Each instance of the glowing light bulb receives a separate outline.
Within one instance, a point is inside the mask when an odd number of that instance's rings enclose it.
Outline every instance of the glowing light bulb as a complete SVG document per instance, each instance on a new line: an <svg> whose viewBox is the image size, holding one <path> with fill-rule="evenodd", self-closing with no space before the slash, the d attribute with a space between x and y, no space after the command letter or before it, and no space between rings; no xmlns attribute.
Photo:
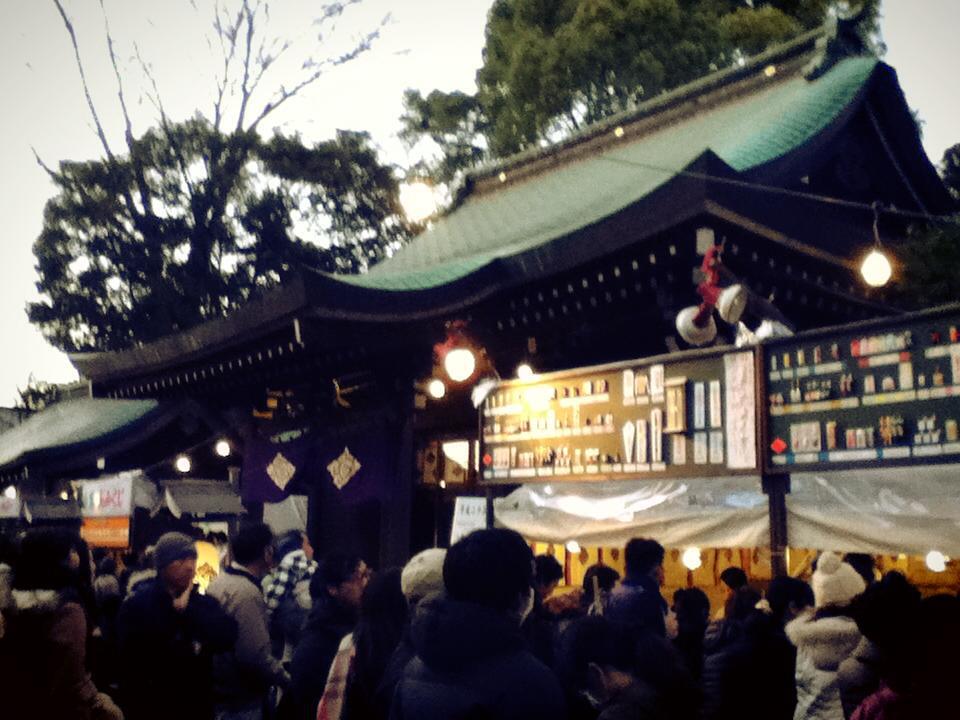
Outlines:
<svg viewBox="0 0 960 720"><path fill-rule="evenodd" d="M884 253L877 249L873 249L866 257L861 266L861 274L865 282L872 287L882 287L889 281L892 275L892 267L890 262Z"/></svg>
<svg viewBox="0 0 960 720"><path fill-rule="evenodd" d="M430 381L427 387L428 394L433 398L438 400L443 398L445 396L446 390L445 384L440 380L435 378Z"/></svg>
<svg viewBox="0 0 960 720"><path fill-rule="evenodd" d="M701 567L702 563L701 552L699 548L693 547L685 549L681 557L681 560L684 566L690 570L695 570Z"/></svg>
<svg viewBox="0 0 960 720"><path fill-rule="evenodd" d="M572 554L579 554L581 551L581 547L579 543L575 540L571 540L566 543L565 547L568 552Z"/></svg>
<svg viewBox="0 0 960 720"><path fill-rule="evenodd" d="M944 572L946 569L946 563L948 559L941 551L932 550L927 553L925 560L928 569L937 573Z"/></svg>
<svg viewBox="0 0 960 720"><path fill-rule="evenodd" d="M231 453L231 447L228 441L223 438L216 443L215 447L215 451L217 455L224 458L228 457Z"/></svg>
<svg viewBox="0 0 960 720"><path fill-rule="evenodd" d="M399 199L405 214L409 220L419 223L435 214L437 210L437 203L433 188L421 181L401 185L399 192Z"/></svg>
<svg viewBox="0 0 960 720"><path fill-rule="evenodd" d="M11 485L5 489L3 494L7 498L12 500L16 499L17 495L17 491L15 486Z"/></svg>
<svg viewBox="0 0 960 720"><path fill-rule="evenodd" d="M518 366L516 372L517 378L522 380L526 380L532 378L534 374L532 367L528 363L523 363Z"/></svg>
<svg viewBox="0 0 960 720"><path fill-rule="evenodd" d="M554 492L554 490L551 485L545 485L543 489L544 494L548 496L552 496Z"/></svg>
<svg viewBox="0 0 960 720"><path fill-rule="evenodd" d="M463 382L473 375L476 367L476 360L472 351L466 348L455 348L447 353L444 359L444 367L449 377L456 382Z"/></svg>
<svg viewBox="0 0 960 720"><path fill-rule="evenodd" d="M181 455L176 458L175 465L176 469L181 473L189 473L192 467L191 459L185 455Z"/></svg>

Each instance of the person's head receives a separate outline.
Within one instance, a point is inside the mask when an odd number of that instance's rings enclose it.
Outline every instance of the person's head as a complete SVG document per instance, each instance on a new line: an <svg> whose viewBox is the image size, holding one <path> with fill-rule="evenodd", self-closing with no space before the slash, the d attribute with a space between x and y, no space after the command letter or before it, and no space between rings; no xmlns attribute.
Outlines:
<svg viewBox="0 0 960 720"><path fill-rule="evenodd" d="M110 575L116 576L117 572L117 563L112 557L106 556L98 562L96 574L97 576Z"/></svg>
<svg viewBox="0 0 960 720"><path fill-rule="evenodd" d="M663 572L663 562L665 555L664 547L655 540L644 538L634 538L627 543L624 556L627 578L637 578L645 576L651 577L662 584L664 579Z"/></svg>
<svg viewBox="0 0 960 720"><path fill-rule="evenodd" d="M725 604L725 619L736 622L742 622L746 620L756 607L761 598L760 593L747 585L741 587L731 594Z"/></svg>
<svg viewBox="0 0 960 720"><path fill-rule="evenodd" d="M633 683L635 679L634 637L602 616L591 616L579 620L572 624L562 638L561 649L561 673L567 683L581 693L586 693L597 702L602 702Z"/></svg>
<svg viewBox="0 0 960 720"><path fill-rule="evenodd" d="M407 599L401 588L401 569L393 568L374 575L363 591L358 622L354 634L354 644L356 648L356 656L352 671L359 690L375 692L387 665L402 636L408 613Z"/></svg>
<svg viewBox="0 0 960 720"><path fill-rule="evenodd" d="M329 599L344 608L355 612L359 610L363 591L366 586L371 574L365 562L357 556L333 551L320 560L309 587L311 596L314 600L321 599Z"/></svg>
<svg viewBox="0 0 960 720"><path fill-rule="evenodd" d="M412 557L404 567L401 576L401 589L411 607L427 596L442 592L444 588L443 579L443 565L447 550L439 548L430 548L419 553Z"/></svg>
<svg viewBox="0 0 960 720"><path fill-rule="evenodd" d="M273 533L269 526L262 522L245 524L240 527L230 541L231 552L234 562L245 567L253 574L258 577L266 574L273 565L274 557L274 538Z"/></svg>
<svg viewBox="0 0 960 720"><path fill-rule="evenodd" d="M75 586L78 582L79 557L76 548L75 535L65 530L53 529L31 529L23 536L14 568L14 577L13 588L20 590L54 590L58 591Z"/></svg>
<svg viewBox="0 0 960 720"><path fill-rule="evenodd" d="M534 588L541 601L549 597L563 578L564 574L563 568L557 559L550 555L539 555L534 558Z"/></svg>
<svg viewBox="0 0 960 720"><path fill-rule="evenodd" d="M291 529L277 537L276 546L276 558L279 562L289 554L296 551L304 551L309 560L313 558L313 549L309 542L306 535L303 531L296 529Z"/></svg>
<svg viewBox="0 0 960 720"><path fill-rule="evenodd" d="M730 566L722 571L719 578L726 588L726 596L728 600L731 597L742 587L748 585L748 579L746 574L740 567Z"/></svg>
<svg viewBox="0 0 960 720"><path fill-rule="evenodd" d="M830 551L826 551L819 556L816 570L813 575L812 584L815 600L815 605L818 610L827 607L843 607L848 605L854 598L865 590L866 584L860 575L848 564L842 561L839 555Z"/></svg>
<svg viewBox="0 0 960 720"><path fill-rule="evenodd" d="M443 567L444 584L448 595L453 600L477 604L499 612L522 614L531 597L533 576L533 554L524 539L515 531L497 528L476 530L458 541L448 550Z"/></svg>
<svg viewBox="0 0 960 720"><path fill-rule="evenodd" d="M168 532L161 536L153 547L153 559L158 577L170 595L175 596L181 595L191 587L196 573L197 553L196 545L192 538L183 533L177 532Z"/></svg>
<svg viewBox="0 0 960 720"><path fill-rule="evenodd" d="M878 648L889 655L904 655L908 642L915 633L915 627L918 620L921 606L921 594L900 572L890 571L880 581L871 585L851 603L851 613L861 633Z"/></svg>
<svg viewBox="0 0 960 720"><path fill-rule="evenodd" d="M815 601L813 591L807 583L797 578L786 576L778 576L773 579L768 587L766 597L773 617L781 624L785 624L801 613L804 609L814 606Z"/></svg>
<svg viewBox="0 0 960 720"><path fill-rule="evenodd" d="M597 563L589 566L585 572L583 582L583 604L586 606L592 605L595 599L594 592L594 578L596 578L596 584L601 594L611 592L620 578L619 572L608 566Z"/></svg>
<svg viewBox="0 0 960 720"><path fill-rule="evenodd" d="M675 592L673 598L673 609L676 615L679 630L681 634L703 632L709 622L710 608L710 601L706 594L699 588L682 588Z"/></svg>
<svg viewBox="0 0 960 720"><path fill-rule="evenodd" d="M844 555L843 560L857 571L857 572L863 579L867 587L868 587L876 581L875 570L875 561L873 556L865 553L848 553Z"/></svg>

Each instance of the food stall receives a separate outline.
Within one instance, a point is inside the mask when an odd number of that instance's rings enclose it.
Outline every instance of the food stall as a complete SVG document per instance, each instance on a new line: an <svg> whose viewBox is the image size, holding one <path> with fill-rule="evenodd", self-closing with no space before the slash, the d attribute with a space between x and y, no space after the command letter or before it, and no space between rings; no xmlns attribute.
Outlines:
<svg viewBox="0 0 960 720"><path fill-rule="evenodd" d="M567 581L575 584L588 563L600 561L622 569L622 547L630 537L653 536L667 547L667 588L696 584L716 598L717 575L728 565L740 565L760 584L775 572L806 573L816 550L829 549L873 554L879 569L904 569L917 583L932 588L956 585L960 534L960 505L955 492L960 402L960 306L951 306L897 318L832 328L763 343L755 348L698 351L579 369L501 383L486 397L481 410L481 481L486 485L523 483L509 495L491 502L496 523L520 531L538 550L556 554L567 569Z"/></svg>

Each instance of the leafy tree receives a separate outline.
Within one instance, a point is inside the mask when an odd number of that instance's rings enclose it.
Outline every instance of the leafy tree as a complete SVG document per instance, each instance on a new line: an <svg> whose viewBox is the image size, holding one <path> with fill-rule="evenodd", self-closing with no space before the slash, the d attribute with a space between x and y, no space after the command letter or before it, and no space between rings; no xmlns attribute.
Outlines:
<svg viewBox="0 0 960 720"><path fill-rule="evenodd" d="M776 0L746 4L737 0L495 0L488 17L483 65L477 72L477 96L435 91L424 97L414 91L407 94L403 136L411 145L428 137L444 155L443 161L432 164L436 180L445 181L486 158L503 156L558 139L590 123L631 108L641 102L822 24L832 3L828 0ZM865 21L871 33L876 27L878 0L869 0Z"/></svg>
<svg viewBox="0 0 960 720"><path fill-rule="evenodd" d="M908 240L902 251L902 276L898 289L906 302L917 307L927 307L941 303L956 302L960 294L960 213L956 213L952 219L932 224L917 224L910 228ZM949 192L960 204L960 144L956 144L945 151L940 168L941 176Z"/></svg>
<svg viewBox="0 0 960 720"><path fill-rule="evenodd" d="M212 37L224 54L211 113L175 123L167 114L148 63L139 61L153 88L147 95L157 109L158 125L136 137L127 108L124 84L108 25L107 48L117 80L119 108L126 127L123 151L116 151L107 140L98 110L90 95L74 29L59 0L55 1L73 45L82 84L105 158L50 167L39 159L58 191L45 208L43 229L34 246L42 300L28 306L29 317L52 343L65 350L114 350L149 341L229 312L265 288L281 282L302 263L333 272L361 272L380 259L410 234L399 207L397 182L391 169L381 164L367 134L340 131L335 138L309 147L297 137L277 134L265 140L257 130L264 120L329 70L368 50L380 31L375 28L346 53L320 60L309 56L299 64L301 74L267 91L261 82L292 46L263 32L268 6L243 0L232 14L217 4ZM332 22L357 0L322 7L320 24Z"/></svg>

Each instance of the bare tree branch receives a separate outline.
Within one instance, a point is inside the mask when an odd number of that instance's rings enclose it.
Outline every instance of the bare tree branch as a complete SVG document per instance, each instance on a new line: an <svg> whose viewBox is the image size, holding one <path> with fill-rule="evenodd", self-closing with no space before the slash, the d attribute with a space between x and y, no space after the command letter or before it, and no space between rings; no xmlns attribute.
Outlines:
<svg viewBox="0 0 960 720"><path fill-rule="evenodd" d="M103 16L105 30L109 57L116 77L118 89L118 96L125 124L125 138L128 148L132 153L134 138L131 121L125 99L122 78L119 69L114 48L113 39L104 3L104 0L100 0L101 11Z"/></svg>
<svg viewBox="0 0 960 720"><path fill-rule="evenodd" d="M313 66L317 69L289 90L281 86L274 98L267 102L259 114L249 126L247 130L254 131L262 120L288 100L319 79L324 73L328 67L335 67L353 60L369 50L375 40L379 37L381 29L390 16L386 16L378 28L370 32L351 50L336 58L324 60L318 63L305 63L305 67Z"/></svg>
<svg viewBox="0 0 960 720"><path fill-rule="evenodd" d="M243 11L247 28L245 42L245 52L243 70L243 77L241 85L241 103L236 126L236 131L242 131L247 106L249 102L252 90L249 88L250 66L251 56L255 25L254 20L255 11L250 9L249 1L244 0L243 5ZM259 2L256 8L259 9Z"/></svg>
<svg viewBox="0 0 960 720"><path fill-rule="evenodd" d="M69 33L86 100L94 122L97 134L108 158L114 161L114 156L90 93L89 86L83 64L80 56L77 38L73 25L66 13L60 0L53 0L60 14L66 29Z"/></svg>
<svg viewBox="0 0 960 720"><path fill-rule="evenodd" d="M195 195L196 189L189 176L187 163L183 152L172 131L171 124L164 107L156 79L140 52L139 46L135 43L134 47L137 58L145 75L153 87L153 95L149 96L160 117L160 125L175 155L180 172L185 184L189 191L190 195Z"/></svg>
<svg viewBox="0 0 960 720"><path fill-rule="evenodd" d="M37 151L35 147L31 146L31 150L34 156L37 163L52 179L57 179L58 173L44 162Z"/></svg>
<svg viewBox="0 0 960 720"><path fill-rule="evenodd" d="M221 48L221 54L223 58L223 70L222 81L217 80L217 99L214 105L214 127L220 131L223 117L223 101L230 82L230 69L236 54L238 36L243 19L243 10L238 11L236 18L230 26L224 26L219 4L215 4L215 15L214 26Z"/></svg>

